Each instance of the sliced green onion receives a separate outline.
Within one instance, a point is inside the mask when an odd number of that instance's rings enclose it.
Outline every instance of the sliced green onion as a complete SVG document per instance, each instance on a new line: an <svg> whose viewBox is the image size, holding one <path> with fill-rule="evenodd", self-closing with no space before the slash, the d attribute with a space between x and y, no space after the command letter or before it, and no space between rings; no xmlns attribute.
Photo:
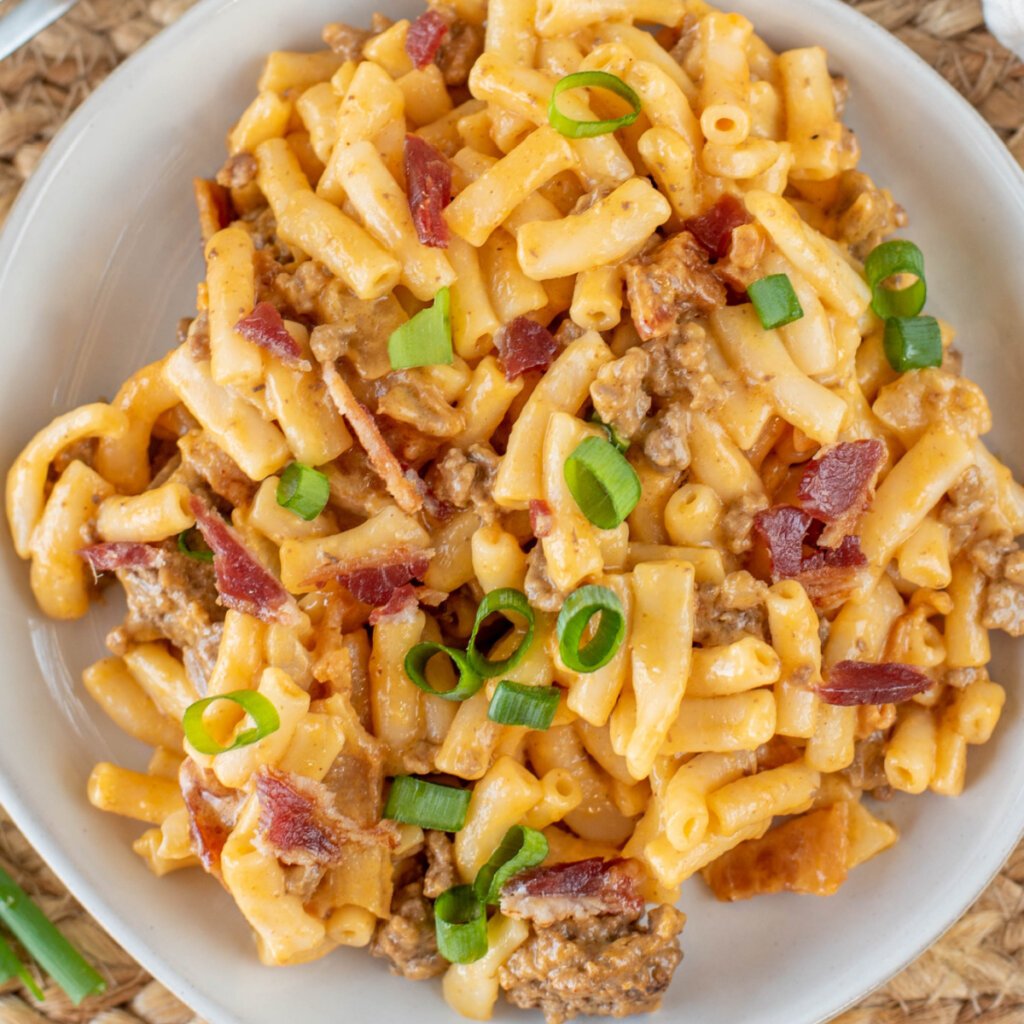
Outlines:
<svg viewBox="0 0 1024 1024"><path fill-rule="evenodd" d="M865 263L865 276L872 291L872 309L883 320L892 317L912 317L917 315L925 305L927 289L924 273L924 255L914 243L904 240L892 240L879 245L869 254ZM917 277L913 284L901 289L887 288L884 282L898 274L910 274Z"/></svg>
<svg viewBox="0 0 1024 1024"><path fill-rule="evenodd" d="M540 864L548 855L549 842L542 832L522 825L516 825L509 830L486 863L479 871L473 884L473 890L477 899L487 906L499 903L501 891L507 881L516 874Z"/></svg>
<svg viewBox="0 0 1024 1024"><path fill-rule="evenodd" d="M406 655L404 665L405 671L410 680L419 688L430 695L449 701L463 701L474 695L483 684L483 679L473 668L467 654L457 649L434 642L422 642L413 646ZM434 656L442 653L448 656L458 671L459 679L455 687L449 690L438 690L425 678L428 664Z"/></svg>
<svg viewBox="0 0 1024 1024"><path fill-rule="evenodd" d="M388 343L388 351L391 367L396 370L413 367L453 363L453 357L449 289L446 285L437 292L432 305L422 310L391 333Z"/></svg>
<svg viewBox="0 0 1024 1024"><path fill-rule="evenodd" d="M611 424L605 423L598 415L595 410L589 418L590 422L594 423L603 429L606 433L610 442L621 452L626 452L632 443L627 439L622 438Z"/></svg>
<svg viewBox="0 0 1024 1024"><path fill-rule="evenodd" d="M787 275L782 273L770 275L753 282L747 287L747 292L762 325L767 331L800 320L804 315L803 309Z"/></svg>
<svg viewBox="0 0 1024 1024"><path fill-rule="evenodd" d="M385 818L439 831L456 832L462 829L471 795L471 791L433 783L410 776L399 776L394 778L383 814Z"/></svg>
<svg viewBox="0 0 1024 1024"><path fill-rule="evenodd" d="M602 529L615 529L633 510L641 498L641 484L635 471L619 450L611 442L595 437L588 437L570 454L564 465L564 476L568 487L582 512L590 522Z"/></svg>
<svg viewBox="0 0 1024 1024"><path fill-rule="evenodd" d="M15 977L19 978L37 1000L44 1000L44 994L33 976L25 964L21 960L2 934L0 934L0 986Z"/></svg>
<svg viewBox="0 0 1024 1024"><path fill-rule="evenodd" d="M200 753L213 756L252 744L275 732L281 726L277 709L264 695L252 690L240 690L204 698L192 704L186 709L182 719L182 728L189 743ZM207 707L218 700L228 700L240 706L254 722L254 727L240 732L229 746L222 746L216 742L206 729L203 717Z"/></svg>
<svg viewBox="0 0 1024 1024"><path fill-rule="evenodd" d="M545 730L549 728L559 705L561 691L556 686L536 686L503 680L496 687L488 708L488 718L503 725L522 726L537 730Z"/></svg>
<svg viewBox="0 0 1024 1024"><path fill-rule="evenodd" d="M177 544L179 552L194 560L205 562L212 562L214 558L213 552L207 548L194 548L190 546L189 537L191 535L201 536L196 528L193 527L178 534L177 540Z"/></svg>
<svg viewBox="0 0 1024 1024"><path fill-rule="evenodd" d="M889 317L885 323L883 344L886 357L893 368L899 372L920 368L941 366L943 357L941 331L935 318L928 316L910 317Z"/></svg>
<svg viewBox="0 0 1024 1024"><path fill-rule="evenodd" d="M527 652L533 641L535 625L535 617L524 593L513 588L499 588L487 594L478 607L466 654L472 669L483 678L488 678L508 672L518 664ZM500 661L493 661L484 656L476 647L477 634L484 621L495 612L507 613L511 611L526 620L527 628L519 644L510 656Z"/></svg>
<svg viewBox="0 0 1024 1024"><path fill-rule="evenodd" d="M625 615L620 599L613 591L605 587L588 585L573 592L565 601L559 614L556 625L561 661L570 669L584 674L595 671L612 660L625 635ZM584 647L580 648L580 642L593 616L601 614L595 634Z"/></svg>
<svg viewBox="0 0 1024 1024"><path fill-rule="evenodd" d="M39 965L60 987L74 1004L78 1006L86 997L106 990L106 982L47 918L40 909L4 870L0 868L0 919Z"/></svg>
<svg viewBox="0 0 1024 1024"><path fill-rule="evenodd" d="M609 133L634 123L640 114L642 106L640 98L635 91L617 76L601 71L582 71L565 76L555 84L548 106L549 123L562 135L574 139L589 138ZM589 87L603 88L625 99L634 109L620 118L607 120L581 121L569 117L560 111L557 104L558 97L567 90Z"/></svg>
<svg viewBox="0 0 1024 1024"><path fill-rule="evenodd" d="M438 897L434 906L437 947L442 957L452 963L467 964L480 959L487 952L488 946L486 911L484 905L476 898L472 885L458 885L447 890Z"/></svg>
<svg viewBox="0 0 1024 1024"><path fill-rule="evenodd" d="M276 498L278 505L291 511L307 522L316 519L326 506L330 495L330 485L326 475L313 468L298 462L293 462L285 470L281 476L276 489Z"/></svg>

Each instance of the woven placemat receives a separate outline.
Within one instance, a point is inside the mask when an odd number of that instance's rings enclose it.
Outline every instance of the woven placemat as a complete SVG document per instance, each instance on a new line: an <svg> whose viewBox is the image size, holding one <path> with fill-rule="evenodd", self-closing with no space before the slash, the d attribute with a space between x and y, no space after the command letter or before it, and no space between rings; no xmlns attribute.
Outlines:
<svg viewBox="0 0 1024 1024"><path fill-rule="evenodd" d="M0 62L0 220L5 217L22 184L31 174L50 139L71 112L113 68L191 6L196 0L85 0L15 55ZM940 942L867 1000L833 1024L1024 1024L1024 843L982 897ZM202 1024L191 1011L153 980L85 914L0 810L0 866L15 876L109 979L108 992L75 1009L52 984L45 988L46 1001L39 1005L14 982L0 987L0 1024ZM910 45L976 106L1024 166L1024 65L996 43L984 27L980 0L847 0ZM0 0L0 14L11 8L17 0Z"/></svg>

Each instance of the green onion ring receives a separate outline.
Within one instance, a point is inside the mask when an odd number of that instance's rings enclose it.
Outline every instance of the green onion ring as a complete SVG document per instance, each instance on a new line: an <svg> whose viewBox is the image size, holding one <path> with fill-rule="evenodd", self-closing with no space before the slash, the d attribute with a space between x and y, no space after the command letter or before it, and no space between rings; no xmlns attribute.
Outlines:
<svg viewBox="0 0 1024 1024"><path fill-rule="evenodd" d="M450 288L444 285L435 295L432 305L423 309L393 331L388 339L388 350L390 365L394 370L421 366L449 364L453 361Z"/></svg>
<svg viewBox="0 0 1024 1024"><path fill-rule="evenodd" d="M522 825L516 825L509 830L483 867L479 871L473 884L473 890L478 900L485 905L499 904L501 891L507 881L518 873L538 865L548 856L549 842L542 832Z"/></svg>
<svg viewBox="0 0 1024 1024"><path fill-rule="evenodd" d="M937 321L931 316L915 316L911 317L889 317L885 322L883 346L886 357L892 368L902 373L914 369L941 366L943 357L941 330Z"/></svg>
<svg viewBox="0 0 1024 1024"><path fill-rule="evenodd" d="M524 593L514 588L500 588L486 594L478 607L472 632L469 639L466 656L473 671L483 678L488 678L508 672L518 664L526 654L533 641L535 626L535 616ZM500 661L492 661L479 652L476 646L476 640L479 629L488 616L496 612L512 612L527 620L527 629L521 641L511 656Z"/></svg>
<svg viewBox="0 0 1024 1024"><path fill-rule="evenodd" d="M763 328L769 331L784 326L802 318L804 312L787 274L782 273L769 275L751 283L746 290Z"/></svg>
<svg viewBox="0 0 1024 1024"><path fill-rule="evenodd" d="M642 491L638 475L633 467L612 442L596 437L586 437L565 460L563 474L569 490L581 511L590 522L602 529L614 529L622 523L638 504Z"/></svg>
<svg viewBox="0 0 1024 1024"><path fill-rule="evenodd" d="M472 791L438 784L410 776L394 777L382 817L439 831L458 832L464 825Z"/></svg>
<svg viewBox="0 0 1024 1024"><path fill-rule="evenodd" d="M548 106L548 122L562 135L574 139L589 138L606 134L635 123L641 111L642 103L636 92L621 79L607 72L599 71L582 71L565 76L555 84ZM564 91L586 87L596 87L605 89L628 101L634 109L619 119L588 121L578 121L560 112L557 103L558 96Z"/></svg>
<svg viewBox="0 0 1024 1024"><path fill-rule="evenodd" d="M434 905L436 938L439 954L451 963L467 964L478 960L486 954L488 947L486 908L476 897L471 885L458 885L447 890L438 897Z"/></svg>
<svg viewBox="0 0 1024 1024"><path fill-rule="evenodd" d="M278 505L291 511L305 521L309 522L314 520L322 513L328 502L330 494L330 485L326 475L311 467L299 462L292 462L281 475L276 490L276 500Z"/></svg>
<svg viewBox="0 0 1024 1024"><path fill-rule="evenodd" d="M495 689L489 705L488 716L490 720L506 725L519 726L542 731L549 728L557 711L562 692L557 686L536 686L502 679Z"/></svg>
<svg viewBox="0 0 1024 1024"><path fill-rule="evenodd" d="M927 295L927 288L924 272L924 257L919 247L907 240L892 240L878 245L867 257L864 267L866 279L872 291L872 309L883 320L896 316L903 317L915 317L924 307ZM912 274L918 279L910 286L898 290L885 287L884 282L892 276L903 273Z"/></svg>
<svg viewBox="0 0 1024 1024"><path fill-rule="evenodd" d="M605 665L614 657L625 635L625 614L620 599L611 589L595 585L587 585L573 592L565 601L558 617L556 625L561 660L569 669L582 673L593 672ZM579 645L592 617L600 613L601 618L595 636L581 649Z"/></svg>
<svg viewBox="0 0 1024 1024"><path fill-rule="evenodd" d="M465 652L436 642L422 642L415 645L407 652L404 663L406 675L418 688L430 695L444 700L460 702L472 697L483 686L483 677L472 667L471 660ZM458 670L459 678L457 685L450 690L440 691L433 687L426 677L427 666L431 659L440 652L447 655Z"/></svg>
<svg viewBox="0 0 1024 1024"><path fill-rule="evenodd" d="M253 690L238 690L201 699L187 707L182 719L182 728L189 743L200 753L213 756L250 745L275 732L280 726L280 718L277 710L268 698ZM227 700L239 705L254 722L254 727L240 733L228 747L221 746L208 734L203 719L204 711L213 703L220 700Z"/></svg>

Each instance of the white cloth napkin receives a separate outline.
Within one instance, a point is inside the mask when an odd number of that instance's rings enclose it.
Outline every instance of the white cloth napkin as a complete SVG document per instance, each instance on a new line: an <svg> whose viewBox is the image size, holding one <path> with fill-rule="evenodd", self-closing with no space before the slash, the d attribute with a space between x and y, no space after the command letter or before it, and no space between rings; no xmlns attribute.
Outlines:
<svg viewBox="0 0 1024 1024"><path fill-rule="evenodd" d="M1015 52L1018 56L1024 59L1024 0L983 0L984 17L989 29L1003 45Z"/></svg>

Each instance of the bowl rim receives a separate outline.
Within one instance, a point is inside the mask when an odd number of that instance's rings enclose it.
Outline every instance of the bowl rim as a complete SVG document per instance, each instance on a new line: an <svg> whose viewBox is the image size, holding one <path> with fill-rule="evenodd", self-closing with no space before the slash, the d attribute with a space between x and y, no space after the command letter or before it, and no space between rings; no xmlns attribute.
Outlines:
<svg viewBox="0 0 1024 1024"><path fill-rule="evenodd" d="M101 893L86 880L67 844L45 826L14 783L0 771L0 803L20 831L73 896L118 944L151 975L212 1024L245 1024L232 1010L206 993L168 963L146 937L131 922L109 907ZM17 250L36 209L111 95L130 86L132 76L180 46L205 22L238 5L243 0L200 0L189 10L114 69L83 102L54 135L36 169L15 200L0 234L0 290L4 284L13 251ZM1024 203L1024 172L1002 140L974 106L907 44L857 9L840 0L800 0L855 32L868 37L879 49L926 72L939 100L957 106L972 134L963 141L978 145L981 158L991 162ZM990 874L980 881L969 900L936 929L931 928L911 952L881 978L872 979L843 1002L805 1023L821 1024L852 1007L892 979L950 930L998 875L1024 834L1024 818L1008 833ZM730 3L718 1L726 9Z"/></svg>

